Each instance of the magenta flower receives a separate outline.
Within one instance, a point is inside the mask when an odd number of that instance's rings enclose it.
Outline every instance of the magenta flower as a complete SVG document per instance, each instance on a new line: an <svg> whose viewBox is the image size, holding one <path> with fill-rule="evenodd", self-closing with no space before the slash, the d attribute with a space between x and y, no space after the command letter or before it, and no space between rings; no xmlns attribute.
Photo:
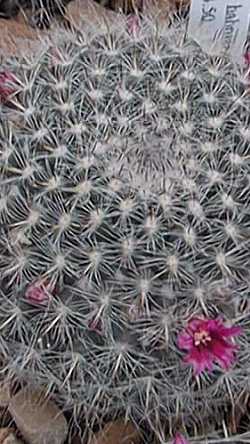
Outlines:
<svg viewBox="0 0 250 444"><path fill-rule="evenodd" d="M173 443L174 444L189 444L189 443L181 434L177 433L175 436Z"/></svg>
<svg viewBox="0 0 250 444"><path fill-rule="evenodd" d="M0 72L0 103L3 103L7 101L9 96L15 92L14 84L16 83L16 79L14 75L9 71L4 71Z"/></svg>
<svg viewBox="0 0 250 444"><path fill-rule="evenodd" d="M227 369L232 365L236 358L235 353L238 347L232 343L231 338L240 334L243 330L239 327L226 327L223 323L222 319L205 319L193 318L188 324L184 331L179 334L178 341L179 348L188 351L183 361L192 365L196 376L205 370L212 371L214 362L218 363L223 369Z"/></svg>
<svg viewBox="0 0 250 444"><path fill-rule="evenodd" d="M34 303L42 304L46 303L49 299L52 292L51 286L50 286L48 282L39 280L32 284L28 286L28 287L25 294L26 298L31 302L36 302Z"/></svg>

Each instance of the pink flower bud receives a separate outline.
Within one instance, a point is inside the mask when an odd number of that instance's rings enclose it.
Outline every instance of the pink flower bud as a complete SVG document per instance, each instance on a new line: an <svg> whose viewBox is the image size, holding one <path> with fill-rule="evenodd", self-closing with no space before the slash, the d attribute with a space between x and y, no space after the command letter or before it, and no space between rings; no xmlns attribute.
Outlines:
<svg viewBox="0 0 250 444"><path fill-rule="evenodd" d="M189 444L189 443L181 434L177 433L175 436L173 443L174 444Z"/></svg>
<svg viewBox="0 0 250 444"><path fill-rule="evenodd" d="M247 67L250 68L250 50L249 50L245 53L244 57Z"/></svg>
<svg viewBox="0 0 250 444"><path fill-rule="evenodd" d="M102 334L103 328L103 324L101 318L99 318L95 317L88 322L88 326L89 330L99 334Z"/></svg>
<svg viewBox="0 0 250 444"><path fill-rule="evenodd" d="M140 27L140 21L138 16L134 14L133 14L129 16L127 20L127 25L129 33L135 36L138 34Z"/></svg>
<svg viewBox="0 0 250 444"><path fill-rule="evenodd" d="M14 75L9 71L2 71L4 72L0 72L0 103L4 103L8 101L9 96L15 92L14 84L16 83L16 79Z"/></svg>
<svg viewBox="0 0 250 444"><path fill-rule="evenodd" d="M36 302L34 303L42 304L46 303L49 299L52 292L52 290L51 286L48 282L39 280L29 285L27 289L25 294L26 298L27 299L31 302Z"/></svg>

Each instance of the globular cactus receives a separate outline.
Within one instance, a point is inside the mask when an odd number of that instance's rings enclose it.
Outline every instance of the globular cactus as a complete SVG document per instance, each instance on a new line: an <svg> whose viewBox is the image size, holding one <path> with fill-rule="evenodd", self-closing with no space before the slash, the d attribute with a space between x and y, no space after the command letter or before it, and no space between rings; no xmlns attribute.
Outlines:
<svg viewBox="0 0 250 444"><path fill-rule="evenodd" d="M0 135L0 230L1 330L0 343L5 372L10 376L46 387L67 408L72 408L76 418L83 414L88 425L98 419L124 413L139 424L150 426L163 442L174 427L183 423L188 431L196 427L204 433L213 416L218 420L213 437L220 439L220 429L226 409L230 409L244 390L249 390L250 343L249 328L250 240L249 206L250 202L250 142L248 77L245 73L226 57L208 55L194 42L185 40L185 22L169 28L148 19L132 36L121 20L117 27L98 30L85 24L81 31L62 33L44 44L39 54L8 60L5 65L15 80L10 109L2 105ZM232 351L225 356L233 364L225 371L218 365L194 378L192 366L182 361L185 354L178 336L194 317L241 326L241 333L237 339L237 356L232 360L235 346L222 343ZM202 331L193 346L199 346L212 339ZM227 330L219 323L218 332L230 332L235 335L237 330Z"/></svg>

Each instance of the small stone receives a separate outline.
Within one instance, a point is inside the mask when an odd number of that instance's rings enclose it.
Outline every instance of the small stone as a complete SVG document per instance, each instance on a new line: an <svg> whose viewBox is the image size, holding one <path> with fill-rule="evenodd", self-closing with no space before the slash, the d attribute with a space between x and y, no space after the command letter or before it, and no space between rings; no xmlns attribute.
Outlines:
<svg viewBox="0 0 250 444"><path fill-rule="evenodd" d="M11 395L10 392L10 388L8 384L3 382L1 383L0 384L0 407L4 407L8 406L10 399Z"/></svg>
<svg viewBox="0 0 250 444"><path fill-rule="evenodd" d="M6 427L7 428L1 428L0 431L0 444L24 444L19 440L18 440L14 433L14 430Z"/></svg>
<svg viewBox="0 0 250 444"><path fill-rule="evenodd" d="M139 444L141 440L141 436L139 432L131 422L126 423L120 419L116 421L107 423L101 431L92 436L88 443L89 444Z"/></svg>
<svg viewBox="0 0 250 444"><path fill-rule="evenodd" d="M9 434L3 442L3 444L23 444L23 442L17 438L14 434L15 433L10 433L12 434Z"/></svg>
<svg viewBox="0 0 250 444"><path fill-rule="evenodd" d="M39 390L36 391L28 388L25 388L12 397L9 406L9 410L19 430L26 441L30 444L62 444L66 439L68 428L66 418L54 402L46 397L43 391Z"/></svg>
<svg viewBox="0 0 250 444"><path fill-rule="evenodd" d="M13 429L6 427L4 428L0 428L0 444L3 444L4 443L6 438L11 434L13 433Z"/></svg>

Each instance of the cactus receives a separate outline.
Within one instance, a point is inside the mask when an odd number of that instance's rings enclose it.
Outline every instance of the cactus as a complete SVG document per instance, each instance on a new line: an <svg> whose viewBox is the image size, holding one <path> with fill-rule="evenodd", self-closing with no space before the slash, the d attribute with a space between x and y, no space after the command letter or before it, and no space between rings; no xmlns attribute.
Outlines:
<svg viewBox="0 0 250 444"><path fill-rule="evenodd" d="M39 54L7 59L6 67L16 79L15 90L10 97L11 109L2 104L0 116L0 243L1 354L4 360L3 370L10 377L46 387L65 408L72 409L75 420L84 414L87 424L115 415L126 414L138 424L154 430L162 441L181 420L187 430L201 429L201 437L212 417L216 416L212 438L221 438L219 430L226 412L249 385L250 343L249 330L250 232L249 215L250 193L249 110L250 98L247 92L247 75L228 58L208 55L195 43L184 39L185 23L178 23L169 28L150 20L141 23L136 35L130 35L122 21L108 29L95 29L86 24L80 31L64 32L45 42ZM208 318L223 317L223 322L241 326L243 332L237 339L237 357L231 368L226 371L217 366L195 379L190 365L185 364L177 338L192 316Z"/></svg>

